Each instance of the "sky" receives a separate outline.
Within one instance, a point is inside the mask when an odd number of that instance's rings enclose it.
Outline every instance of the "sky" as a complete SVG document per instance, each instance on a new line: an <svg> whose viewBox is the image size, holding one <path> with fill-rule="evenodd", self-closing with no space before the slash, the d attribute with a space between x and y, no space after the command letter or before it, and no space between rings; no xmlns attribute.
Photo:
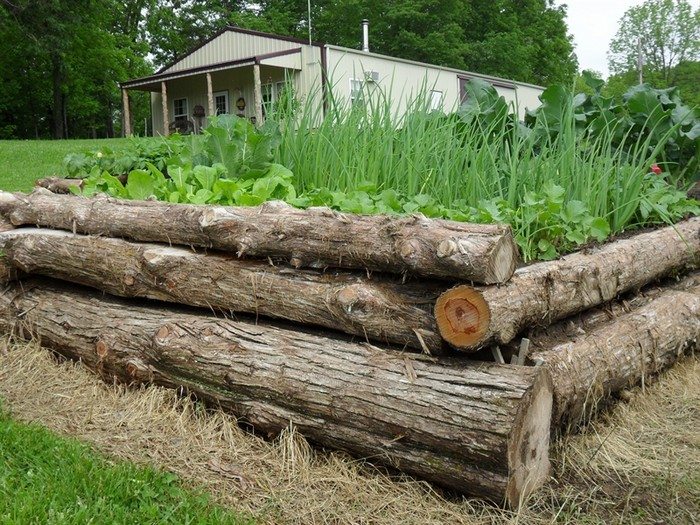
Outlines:
<svg viewBox="0 0 700 525"><path fill-rule="evenodd" d="M628 8L643 4L643 0L557 0L556 4L564 4L568 5L567 14L567 22L570 33L574 36L575 48L581 70L590 69L601 73L606 79L609 73L607 65L607 53L610 42L618 30L618 22ZM694 9L700 8L700 0L689 0Z"/></svg>

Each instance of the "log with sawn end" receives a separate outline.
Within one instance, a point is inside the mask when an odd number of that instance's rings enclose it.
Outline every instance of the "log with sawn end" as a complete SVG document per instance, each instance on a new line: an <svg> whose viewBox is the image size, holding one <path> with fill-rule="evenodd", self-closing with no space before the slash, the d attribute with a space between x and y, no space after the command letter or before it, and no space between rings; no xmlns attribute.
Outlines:
<svg viewBox="0 0 700 525"><path fill-rule="evenodd" d="M275 434L292 423L308 440L326 447L342 449L458 491L517 505L548 478L552 383L546 369L430 358L268 325L222 319L180 308L145 306L72 285L30 280L7 286L0 295L0 328L8 332L19 323L44 345L99 372L107 381L150 382L174 388L183 388L231 412L263 434Z"/></svg>

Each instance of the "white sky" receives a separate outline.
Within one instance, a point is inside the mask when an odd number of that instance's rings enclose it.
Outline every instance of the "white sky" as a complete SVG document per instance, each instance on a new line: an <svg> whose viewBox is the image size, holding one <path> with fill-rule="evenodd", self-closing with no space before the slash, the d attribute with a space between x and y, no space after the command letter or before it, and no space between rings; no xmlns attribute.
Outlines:
<svg viewBox="0 0 700 525"><path fill-rule="evenodd" d="M618 21L630 7L643 4L643 0L557 0L556 4L564 4L568 5L567 14L567 21L569 32L574 35L575 49L579 63L580 70L591 69L608 77L607 54L610 41L618 30ZM689 0L695 10L700 6L700 0Z"/></svg>

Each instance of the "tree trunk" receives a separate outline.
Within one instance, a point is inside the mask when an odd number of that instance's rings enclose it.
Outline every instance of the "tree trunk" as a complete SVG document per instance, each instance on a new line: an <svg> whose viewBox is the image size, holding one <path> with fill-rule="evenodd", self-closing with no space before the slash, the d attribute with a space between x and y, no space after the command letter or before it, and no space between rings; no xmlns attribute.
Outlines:
<svg viewBox="0 0 700 525"><path fill-rule="evenodd" d="M53 101L52 113L53 121L53 139L64 139L64 99L62 91L63 85L63 71L61 57L55 53L52 56L52 79Z"/></svg>
<svg viewBox="0 0 700 525"><path fill-rule="evenodd" d="M71 188L75 187L78 189L82 188L83 183L83 179L76 179L64 178L52 176L41 179L35 180L35 186L44 188L53 193L64 194L71 193Z"/></svg>
<svg viewBox="0 0 700 525"><path fill-rule="evenodd" d="M253 257L272 257L288 261L295 267L323 268L328 267L357 268L398 273L408 272L428 277L489 283L505 282L512 274L518 256L509 225L478 225L441 220L433 220L420 216L405 217L385 215L365 216L339 213L326 208L297 209L276 200L257 207L236 207L202 206L143 201L131 201L102 198L91 199L33 194L29 195L0 193L0 212L10 216L14 224L31 224L88 233L150 241L210 247Z"/></svg>
<svg viewBox="0 0 700 525"><path fill-rule="evenodd" d="M32 280L7 288L0 296L0 328L10 329L20 321L45 345L98 371L107 381L148 382L187 390L233 413L260 432L272 435L293 423L308 439L323 446L347 450L464 493L469 493L516 505L547 478L552 383L544 369L416 357L305 332L191 314L182 310L140 306L99 293Z"/></svg>
<svg viewBox="0 0 700 525"><path fill-rule="evenodd" d="M72 193L71 188L74 187L81 189L85 179L75 178L65 178L52 176L44 178L35 181L35 186L43 188L48 190L52 193L61 194L68 194ZM124 184L127 182L128 176L126 175L119 175L117 178Z"/></svg>
<svg viewBox="0 0 700 525"><path fill-rule="evenodd" d="M671 272L700 262L700 217L696 217L671 226L612 242L593 250L577 252L554 261L533 264L519 269L510 281L500 286L482 287L459 286L444 293L436 302L435 315L439 331L445 340L462 351L473 351L490 342L507 343L523 329L546 325L611 300L621 293L638 288Z"/></svg>
<svg viewBox="0 0 700 525"><path fill-rule="evenodd" d="M553 425L559 425L588 417L602 398L644 380L646 376L653 375L672 365L689 346L696 345L700 335L700 285L686 290L668 290L647 304L589 331L575 339L549 348L532 352L529 359L548 369L553 376L554 392Z"/></svg>
<svg viewBox="0 0 700 525"><path fill-rule="evenodd" d="M22 228L0 234L0 246L6 263L25 273L43 275L82 284L124 297L141 297L231 312L240 312L277 318L334 329L387 343L406 345L432 353L441 353L442 342L435 325L432 309L435 299L446 287L435 282L402 284L400 279L380 275L366 276L345 271L324 273L313 270L293 270L286 266L272 266L266 261L238 259L225 254L197 253L188 248L135 243L113 238L84 236L50 229Z"/></svg>
<svg viewBox="0 0 700 525"><path fill-rule="evenodd" d="M562 320L548 327L540 327L528 332L527 337L530 342L530 353L547 350L551 348L581 337L604 325L611 323L621 316L631 313L648 304L663 294L673 291L688 291L693 288L700 286L700 271L695 271L678 280L674 279L665 280L661 283L648 286L638 293L628 294L602 306L584 311L576 315ZM508 354L518 349L518 337L502 348Z"/></svg>

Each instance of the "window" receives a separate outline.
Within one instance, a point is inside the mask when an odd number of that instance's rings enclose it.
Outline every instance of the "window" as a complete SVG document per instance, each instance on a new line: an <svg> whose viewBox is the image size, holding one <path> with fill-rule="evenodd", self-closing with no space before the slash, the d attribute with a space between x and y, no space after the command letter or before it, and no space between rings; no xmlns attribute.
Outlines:
<svg viewBox="0 0 700 525"><path fill-rule="evenodd" d="M362 104L363 100L363 95L364 81L361 79L350 78L350 96L352 105L358 104Z"/></svg>
<svg viewBox="0 0 700 525"><path fill-rule="evenodd" d="M229 98L228 91L222 91L213 93L214 101L215 113L216 115L227 114L229 113Z"/></svg>
<svg viewBox="0 0 700 525"><path fill-rule="evenodd" d="M182 98L178 99L173 99L173 115L175 121L188 120L188 102L187 98Z"/></svg>
<svg viewBox="0 0 700 525"><path fill-rule="evenodd" d="M272 113L274 96L272 83L268 83L261 86L262 101L263 115L268 115Z"/></svg>
<svg viewBox="0 0 700 525"><path fill-rule="evenodd" d="M441 110L443 103L443 91L432 90L430 93L430 110Z"/></svg>

